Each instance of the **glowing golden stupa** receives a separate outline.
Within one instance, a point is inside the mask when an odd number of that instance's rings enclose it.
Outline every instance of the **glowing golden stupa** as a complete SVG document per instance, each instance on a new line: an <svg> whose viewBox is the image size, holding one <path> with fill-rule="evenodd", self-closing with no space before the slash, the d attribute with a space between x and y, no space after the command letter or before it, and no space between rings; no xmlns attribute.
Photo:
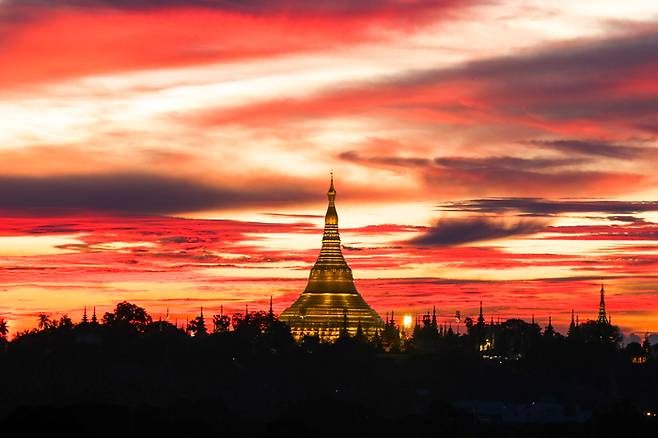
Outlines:
<svg viewBox="0 0 658 438"><path fill-rule="evenodd" d="M332 174L328 195L328 207L325 217L325 225L320 254L310 273L308 283L304 291L296 301L280 315L281 320L289 324L295 337L299 338L305 335L317 335L324 339L336 339L344 329L351 335L355 335L360 325L365 335L373 335L377 329L381 329L384 324L381 318L365 301L358 292L355 287L351 270L343 257L338 227L338 217L335 206L336 193Z"/></svg>

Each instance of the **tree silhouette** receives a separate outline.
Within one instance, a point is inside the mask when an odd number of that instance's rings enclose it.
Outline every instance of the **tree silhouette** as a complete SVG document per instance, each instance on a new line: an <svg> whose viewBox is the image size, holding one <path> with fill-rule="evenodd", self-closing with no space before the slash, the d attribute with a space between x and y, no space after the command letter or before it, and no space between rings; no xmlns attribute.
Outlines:
<svg viewBox="0 0 658 438"><path fill-rule="evenodd" d="M205 324L205 320L203 314L203 308L201 308L200 314L188 323L188 329L192 335L197 337L209 335Z"/></svg>
<svg viewBox="0 0 658 438"><path fill-rule="evenodd" d="M47 314L43 313L38 314L38 329L42 331L49 330L52 326L52 322Z"/></svg>
<svg viewBox="0 0 658 438"><path fill-rule="evenodd" d="M74 326L72 319L66 314L62 314L59 320L53 324L56 328L63 329L72 329Z"/></svg>
<svg viewBox="0 0 658 438"><path fill-rule="evenodd" d="M6 341L7 335L9 331L7 322L4 318L0 318L0 344L2 344Z"/></svg>
<svg viewBox="0 0 658 438"><path fill-rule="evenodd" d="M617 346L623 338L618 327L610 324L603 324L597 321L588 321L580 325L580 335L584 342L589 343Z"/></svg>
<svg viewBox="0 0 658 438"><path fill-rule="evenodd" d="M228 332L231 324L231 319L228 315L221 314L217 315L213 315L213 333L223 333Z"/></svg>
<svg viewBox="0 0 658 438"><path fill-rule="evenodd" d="M142 308L126 301L122 301L116 305L114 312L106 312L103 317L103 322L108 328L128 331L132 331L140 333L144 332L146 326L152 322L151 316Z"/></svg>

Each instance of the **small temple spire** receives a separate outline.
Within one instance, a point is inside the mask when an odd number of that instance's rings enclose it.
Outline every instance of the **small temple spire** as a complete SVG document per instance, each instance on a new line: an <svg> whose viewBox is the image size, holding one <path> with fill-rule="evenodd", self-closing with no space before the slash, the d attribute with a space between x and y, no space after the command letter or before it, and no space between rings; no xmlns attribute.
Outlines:
<svg viewBox="0 0 658 438"><path fill-rule="evenodd" d="M95 305L93 308L93 312L91 320L92 323L95 324L97 323L96 309Z"/></svg>
<svg viewBox="0 0 658 438"><path fill-rule="evenodd" d="M549 314L548 320L548 324L545 329L544 334L547 337L552 337L556 334L555 333L552 323L552 318Z"/></svg>
<svg viewBox="0 0 658 438"><path fill-rule="evenodd" d="M87 313L87 309L85 305L84 308L82 320L82 323L86 324L88 321Z"/></svg>
<svg viewBox="0 0 658 438"><path fill-rule="evenodd" d="M605 325L609 324L609 320L606 313L604 296L605 292L603 283L601 284L600 295L600 302L598 316L597 321L599 324L603 324Z"/></svg>
<svg viewBox="0 0 658 438"><path fill-rule="evenodd" d="M577 327L576 322L574 309L572 307L571 315L571 319L568 331L568 337L572 338L576 335Z"/></svg>
<svg viewBox="0 0 658 438"><path fill-rule="evenodd" d="M484 327L485 323L484 315L483 313L483 309L482 300L480 300L479 311L479 315L477 319L477 325L481 327Z"/></svg>

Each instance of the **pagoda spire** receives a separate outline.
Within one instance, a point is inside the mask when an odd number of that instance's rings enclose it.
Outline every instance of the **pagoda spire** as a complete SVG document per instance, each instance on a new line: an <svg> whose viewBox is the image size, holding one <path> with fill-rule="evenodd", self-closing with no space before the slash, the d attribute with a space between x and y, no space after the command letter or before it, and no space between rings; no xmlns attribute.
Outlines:
<svg viewBox="0 0 658 438"><path fill-rule="evenodd" d="M289 319L293 336L299 340L307 330L320 326L327 328L322 338L335 339L347 327L349 334L354 335L358 328L358 320L365 335L377 329L383 330L385 325L380 316L369 306L358 292L355 286L352 271L343 256L338 223L338 216L335 203L336 193L333 171L330 176L330 185L326 193L328 201L321 247L316 261L311 269L305 289L294 303L280 314L280 319ZM394 310L386 315L386 327L394 327ZM347 316L342 312L345 308L348 312Z"/></svg>
<svg viewBox="0 0 658 438"><path fill-rule="evenodd" d="M544 334L547 337L552 337L556 334L555 333L552 323L552 318L549 314L548 320L548 324L545 329Z"/></svg>
<svg viewBox="0 0 658 438"><path fill-rule="evenodd" d="M571 319L567 335L569 336L567 337L573 338L576 334L577 327L576 322L574 309L572 307L571 315Z"/></svg>
<svg viewBox="0 0 658 438"><path fill-rule="evenodd" d="M480 300L479 313L479 315L477 319L477 325L481 327L484 327L485 323L483 312L482 300Z"/></svg>
<svg viewBox="0 0 658 438"><path fill-rule="evenodd" d="M338 216L335 205L336 191L334 187L334 178L332 173L328 193L327 191L328 205L325 217L325 224L320 253L316 262L311 270L305 293L357 293L354 283L351 269L346 262L342 253L338 224Z"/></svg>
<svg viewBox="0 0 658 438"><path fill-rule="evenodd" d="M601 284L600 295L600 302L598 316L597 321L599 324L603 324L605 325L609 324L609 320L606 313L604 296L605 292L603 283Z"/></svg>

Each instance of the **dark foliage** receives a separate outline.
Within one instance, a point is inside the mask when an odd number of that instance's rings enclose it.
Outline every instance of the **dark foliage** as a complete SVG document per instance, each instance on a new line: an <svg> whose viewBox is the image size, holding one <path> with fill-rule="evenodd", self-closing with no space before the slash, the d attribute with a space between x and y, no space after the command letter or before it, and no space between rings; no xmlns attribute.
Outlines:
<svg viewBox="0 0 658 438"><path fill-rule="evenodd" d="M583 324L571 336L547 335L535 324L513 319L497 324L471 321L465 334L458 335L449 327L440 327L429 313L406 341L391 321L372 338L344 333L334 344L310 335L295 343L288 327L271 312L234 313L227 326L227 315L215 315L213 333L207 333L202 313L192 332L163 321L154 322L144 309L123 301L99 323L92 319L75 325L67 316L53 321L47 315L39 316L39 328L18 334L0 350L0 431L20 430L24 435L59 430L72 434L93 431L92 436L197 436L202 433L239 436L355 436L488 436L522 437L605 436L609 430L629 438L656 429L658 367L655 348L647 342L619 347L617 328ZM0 340L7 338L4 328Z"/></svg>

